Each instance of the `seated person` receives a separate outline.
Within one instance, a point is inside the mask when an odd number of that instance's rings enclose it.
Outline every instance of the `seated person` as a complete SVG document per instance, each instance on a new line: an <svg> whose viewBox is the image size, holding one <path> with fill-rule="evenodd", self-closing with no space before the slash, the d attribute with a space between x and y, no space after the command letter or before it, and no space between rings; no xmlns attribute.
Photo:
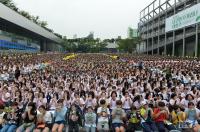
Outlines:
<svg viewBox="0 0 200 132"><path fill-rule="evenodd" d="M79 126L82 126L82 117L80 112L75 104L72 104L68 114L68 120L69 128L69 132L70 132L77 131L75 132L79 131Z"/></svg>
<svg viewBox="0 0 200 132"><path fill-rule="evenodd" d="M58 100L56 105L57 105L55 113L55 123L53 125L52 132L58 132L56 131L61 132L63 131L66 120L65 116L66 118L67 109L65 106L64 108L63 101L64 100L60 99Z"/></svg>
<svg viewBox="0 0 200 132"><path fill-rule="evenodd" d="M98 117L97 130L100 132L108 132L109 130L109 120L110 112L106 105L106 102L103 98L100 102L100 106L97 110Z"/></svg>
<svg viewBox="0 0 200 132"><path fill-rule="evenodd" d="M37 117L36 130L35 128L34 132L49 132L49 130L50 130L52 126L51 127L52 119L51 114L48 112L46 110L44 105L41 105L39 108L39 112L40 112Z"/></svg>
<svg viewBox="0 0 200 132"><path fill-rule="evenodd" d="M1 132L12 132L16 131L17 128L20 122L21 112L22 111L18 108L18 104L19 103L15 102L12 104L12 108L11 109L7 109L7 111L5 115L4 114L5 124L1 130Z"/></svg>
<svg viewBox="0 0 200 132"><path fill-rule="evenodd" d="M36 107L35 103L31 102L28 104L28 108L22 115L23 120L24 118L24 122L17 130L17 132L32 131L33 131L33 130L35 126L36 115L37 115Z"/></svg>
<svg viewBox="0 0 200 132"><path fill-rule="evenodd" d="M173 109L171 113L172 118L172 122L174 126L175 125L177 128L181 128L181 123L183 126L183 124L185 120L185 112L181 111L180 106L176 105L172 107L174 108Z"/></svg>
<svg viewBox="0 0 200 132"><path fill-rule="evenodd" d="M152 108L149 107L150 104L147 103L147 101L142 101L141 104L142 105L140 109L140 115L141 123L143 127L144 132L149 132L153 131L154 132L158 132L158 128L157 128L155 123L153 119L153 112Z"/></svg>
<svg viewBox="0 0 200 132"><path fill-rule="evenodd" d="M112 125L115 130L115 132L125 132L124 126L123 126L124 124L123 119L127 118L126 117L126 115L123 109L122 108L122 101L118 100L116 103L116 107L117 108L113 109L112 114Z"/></svg>
<svg viewBox="0 0 200 132"><path fill-rule="evenodd" d="M165 103L161 101L159 101L158 104L158 108L155 108L154 111L153 117L156 125L158 129L159 132L162 132L166 130L166 129L170 131L171 130L175 130L176 128L171 124L173 123L168 122L169 115L169 111L165 105Z"/></svg>
<svg viewBox="0 0 200 132"><path fill-rule="evenodd" d="M132 106L130 114L130 117L128 125L127 132L131 132L138 131L142 129L140 123L140 114L137 110L135 106Z"/></svg>
<svg viewBox="0 0 200 132"><path fill-rule="evenodd" d="M185 110L186 116L186 123L187 121L190 125L191 126L189 127L194 129L194 131L199 131L200 129L200 128L197 121L199 118L199 112L197 108L196 109L193 102L189 102L188 104L188 108Z"/></svg>
<svg viewBox="0 0 200 132"><path fill-rule="evenodd" d="M96 130L96 113L94 111L92 106L89 106L87 109L87 113L85 115L85 124L86 132L95 132Z"/></svg>

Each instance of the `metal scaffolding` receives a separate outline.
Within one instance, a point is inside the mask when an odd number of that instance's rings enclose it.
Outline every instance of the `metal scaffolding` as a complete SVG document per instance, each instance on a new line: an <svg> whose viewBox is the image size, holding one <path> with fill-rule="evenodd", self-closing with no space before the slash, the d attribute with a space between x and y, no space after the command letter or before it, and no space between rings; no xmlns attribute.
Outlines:
<svg viewBox="0 0 200 132"><path fill-rule="evenodd" d="M199 3L200 0L155 0L146 7L140 12L140 15L138 27L139 34L142 40L141 44L141 48L143 43L143 49L140 48L140 53L152 54L166 55L179 56L183 56L183 57L188 55L197 57L199 55L198 51L199 52L198 48L200 47L198 43L199 41L199 33L200 29L198 25L198 24L193 25L176 30L171 31L169 32L165 32L165 23L166 19L182 11ZM187 48L185 47L192 47L192 49Z"/></svg>

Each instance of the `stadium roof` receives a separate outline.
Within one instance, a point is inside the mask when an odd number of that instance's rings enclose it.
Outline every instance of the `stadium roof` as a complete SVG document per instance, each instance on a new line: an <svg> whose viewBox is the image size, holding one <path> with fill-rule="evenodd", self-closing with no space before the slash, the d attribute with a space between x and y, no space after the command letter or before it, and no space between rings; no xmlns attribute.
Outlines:
<svg viewBox="0 0 200 132"><path fill-rule="evenodd" d="M21 27L33 32L54 42L59 43L62 41L61 39L52 33L46 30L40 26L31 21L18 13L9 8L1 3L0 4L0 18L1 18Z"/></svg>

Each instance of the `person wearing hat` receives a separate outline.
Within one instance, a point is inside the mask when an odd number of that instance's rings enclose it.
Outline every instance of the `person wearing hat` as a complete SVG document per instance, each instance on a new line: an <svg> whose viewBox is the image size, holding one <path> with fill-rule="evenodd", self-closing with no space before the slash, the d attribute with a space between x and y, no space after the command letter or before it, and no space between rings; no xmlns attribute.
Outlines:
<svg viewBox="0 0 200 132"><path fill-rule="evenodd" d="M64 100L60 99L57 101L56 107L57 105L56 109L54 117L55 117L55 123L53 125L52 132L58 132L56 131L61 132L62 132L63 128L64 130L65 121L66 123L66 118L65 118L67 113L67 109L65 106L64 108L63 101Z"/></svg>
<svg viewBox="0 0 200 132"><path fill-rule="evenodd" d="M148 105L147 101L142 101L141 104L142 105L139 111L141 122L141 123L143 127L144 132L149 132L153 131L154 132L158 132L158 130L156 126L154 121L153 120L153 111Z"/></svg>

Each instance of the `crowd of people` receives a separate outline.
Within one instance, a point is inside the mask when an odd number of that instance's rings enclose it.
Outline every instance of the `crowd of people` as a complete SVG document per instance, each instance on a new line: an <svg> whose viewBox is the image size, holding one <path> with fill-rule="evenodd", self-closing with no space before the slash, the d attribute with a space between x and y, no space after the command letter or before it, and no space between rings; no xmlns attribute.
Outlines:
<svg viewBox="0 0 200 132"><path fill-rule="evenodd" d="M200 132L200 127L200 60L192 58L182 58L155 56L148 56L125 54L110 55L104 54L78 54L72 58L66 59L67 54L54 53L42 54L4 54L0 55L0 132L61 132L65 131L74 132L84 131L89 132L107 132L111 131L116 132L130 132L139 131L150 132L185 131L189 131Z"/></svg>

